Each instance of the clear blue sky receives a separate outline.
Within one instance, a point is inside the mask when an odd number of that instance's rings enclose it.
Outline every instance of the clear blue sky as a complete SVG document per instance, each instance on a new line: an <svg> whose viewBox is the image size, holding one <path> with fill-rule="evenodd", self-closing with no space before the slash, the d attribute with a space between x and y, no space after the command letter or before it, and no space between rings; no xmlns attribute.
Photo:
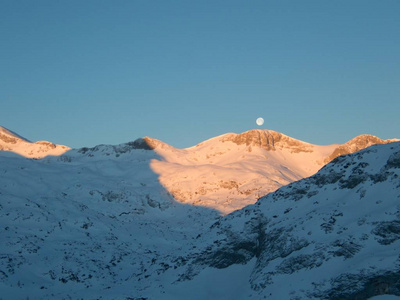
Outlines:
<svg viewBox="0 0 400 300"><path fill-rule="evenodd" d="M146 135L157 138L177 147L190 147L203 140L228 132L242 132L257 127L255 119L261 115L266 121L262 128L273 129L302 140L317 144L341 143L359 134L368 133L384 138L400 137L400 0L296 1L231 1L164 1L141 0L111 1L40 1L0 0L0 124L32 140L46 140L74 147L124 143Z"/></svg>

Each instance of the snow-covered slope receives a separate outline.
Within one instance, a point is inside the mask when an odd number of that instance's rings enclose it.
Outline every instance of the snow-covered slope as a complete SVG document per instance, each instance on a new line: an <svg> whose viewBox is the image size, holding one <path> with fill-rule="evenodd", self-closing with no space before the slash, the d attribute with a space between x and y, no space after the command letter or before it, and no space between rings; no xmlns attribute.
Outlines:
<svg viewBox="0 0 400 300"><path fill-rule="evenodd" d="M166 271L164 287L168 295L179 295L180 299L191 298L195 290L197 299L209 298L211 294L216 299L366 299L376 295L389 294L400 296L400 143L373 146L363 151L336 159L313 176L286 186L260 199L256 204L235 212L213 224L210 229L197 237L199 246L186 257L186 265L176 270ZM154 294L154 300L160 295Z"/></svg>
<svg viewBox="0 0 400 300"><path fill-rule="evenodd" d="M87 157L82 153L76 152L77 158L61 156L59 161L54 157L38 160L34 160L18 157L0 156L0 299L64 299L68 298L101 299L125 299L129 296L135 298L136 290L147 290L154 284L147 280L151 274L163 271L170 266L165 258L174 253L188 253L196 236L219 217L219 213L213 210L177 203L158 182L156 174L149 168L149 160L158 157L153 151L129 148L133 153L114 159Z"/></svg>
<svg viewBox="0 0 400 300"><path fill-rule="evenodd" d="M332 153L337 146L318 146L299 141L271 130L253 130L240 134L226 134L206 141L194 147L174 152L158 147L154 150L164 159L152 161L151 166L156 173L160 175L160 181L167 190L171 192L178 201L217 209L224 213L228 213L253 203L261 196L273 191L282 186L315 173L324 163L325 158Z"/></svg>
<svg viewBox="0 0 400 300"><path fill-rule="evenodd" d="M373 144L380 144L389 142L393 140L384 140L368 135L363 135L352 140L343 145L318 146L303 142L271 130L252 130L239 134L230 133L210 139L190 148L182 149L175 148L161 141L147 137L125 144L115 146L103 145L71 151L62 157L63 160L97 160L107 158L119 159L124 156L135 156L135 149L141 149L154 152L155 156L148 160L151 170L158 175L157 179L168 192L179 202L216 209L225 214L254 203L260 197L277 189L282 186L313 174L329 161L339 155L357 151Z"/></svg>
<svg viewBox="0 0 400 300"><path fill-rule="evenodd" d="M389 143L395 140L383 140L370 135L361 135L342 145L319 146L310 144L271 130L251 130L240 134L230 133L219 136L203 142L193 147L184 149L178 149L161 141L147 137L132 142L114 146L110 145L101 145L91 148L76 149L72 150L65 146L61 146L46 142L31 143L12 132L2 129L0 133L0 145L5 150L13 151L27 157L40 157L63 154L60 158L55 158L50 161L73 161L82 163L92 161L129 159L132 168L136 168L137 163L143 164L147 163L155 174L153 184L161 184L168 193L176 200L182 203L206 207L218 210L224 215L253 203L260 197L296 180L310 176L316 172L324 165L337 156L358 151L373 144ZM137 182L141 181L140 174L134 177ZM143 156L141 150L150 152Z"/></svg>
<svg viewBox="0 0 400 300"><path fill-rule="evenodd" d="M8 153L15 153L26 157L33 158L42 158L49 155L53 155L57 156L62 154L71 149L66 146L60 145L56 145L50 142L44 141L38 141L33 143L17 134L5 128L0 126L0 151L5 151Z"/></svg>
<svg viewBox="0 0 400 300"><path fill-rule="evenodd" d="M145 149L161 149L182 154L186 153L154 140L143 139L117 146L99 146L94 149L73 150L62 156L36 160L0 155L0 298L15 299L249 299L364 299L381 294L400 294L400 224L400 143L373 146L360 152L337 158L312 177L295 182L261 199L257 203L221 218L217 210L177 202L159 182L149 161L167 161L158 152Z"/></svg>

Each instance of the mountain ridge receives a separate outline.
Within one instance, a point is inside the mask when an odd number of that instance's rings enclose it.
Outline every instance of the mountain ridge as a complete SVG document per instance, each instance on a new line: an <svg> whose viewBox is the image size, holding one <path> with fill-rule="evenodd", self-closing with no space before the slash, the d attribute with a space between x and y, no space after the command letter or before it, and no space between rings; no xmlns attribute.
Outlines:
<svg viewBox="0 0 400 300"><path fill-rule="evenodd" d="M10 142L15 142L15 140L23 140L27 142L31 142L30 141L14 132L2 126L0 126L0 139L4 140L7 138L13 140Z"/></svg>
<svg viewBox="0 0 400 300"><path fill-rule="evenodd" d="M398 250L400 245L400 143L375 145L356 153L338 157L312 176L289 184L259 199L256 203L224 216L219 216L217 211L210 208L177 202L161 185L149 162L161 158L156 152L124 146L116 149L105 146L82 153L71 151L65 155L37 160L0 156L0 287L3 296L12 299L74 299L78 298L91 299L204 299L212 296L218 299L368 299L373 296L387 294L400 295L400 259ZM245 152L247 146L226 142L239 148ZM260 148L261 153L277 154Z"/></svg>
<svg viewBox="0 0 400 300"><path fill-rule="evenodd" d="M28 158L32 158L39 159L51 155L58 156L66 152L72 148L62 145L57 145L51 142L45 141L39 141L33 142L8 129L4 127L0 126L0 151L5 151L10 153L14 153Z"/></svg>
<svg viewBox="0 0 400 300"><path fill-rule="evenodd" d="M171 147L178 150L186 150L198 147L215 140L218 140L222 142L231 141L238 145L257 146L266 150L276 150L276 146L280 146L281 150L285 146L289 147L297 145L322 146L327 146L338 145L339 147L350 146L353 144L357 144L356 150L350 150L354 152L358 151L368 146L375 144L379 144L391 142L400 141L400 139L394 138L385 140L373 135L367 134L361 134L351 139L343 144L336 144L322 145L312 144L289 136L277 131L268 129L252 129L241 133L227 133L207 139L191 147L178 148L168 144L158 139L147 136L136 139L130 142L123 143L118 145L130 144L137 148L135 149L153 150L159 147ZM0 141L7 143L15 144L18 140L29 143L33 143L55 145L54 143L47 141L40 141L32 142L24 137L0 125ZM92 147L71 148L67 146L61 145L67 149L65 152L71 149L94 149L100 146L113 146L106 144L100 144ZM348 154L341 151L344 153L339 155ZM369 141L365 144L365 140ZM7 151L13 151L12 149Z"/></svg>
<svg viewBox="0 0 400 300"><path fill-rule="evenodd" d="M154 180L161 184L174 199L182 203L207 207L218 210L223 214L227 214L233 211L254 203L259 197L274 191L282 186L314 174L323 166L337 156L354 152L374 144L388 143L394 140L383 140L370 135L362 135L355 138L342 145L335 144L321 146L304 142L272 130L253 129L242 133L228 133L206 140L192 147L180 149L156 139L149 137L140 138L130 142L117 145L99 145L89 148L71 149L65 146L56 145L46 142L29 143L24 141L3 146L3 150L14 148L18 149L18 153L29 157L42 158L51 155L48 159L82 164L92 161L119 159L127 160L134 167L144 163L148 165L155 175Z"/></svg>

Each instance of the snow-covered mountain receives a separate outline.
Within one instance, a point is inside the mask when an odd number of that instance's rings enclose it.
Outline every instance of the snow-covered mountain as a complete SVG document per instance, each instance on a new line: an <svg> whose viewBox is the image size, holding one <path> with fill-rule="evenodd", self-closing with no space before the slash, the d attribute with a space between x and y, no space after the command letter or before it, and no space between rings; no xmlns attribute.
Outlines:
<svg viewBox="0 0 400 300"><path fill-rule="evenodd" d="M33 158L42 158L49 155L53 155L57 156L62 154L71 149L66 146L61 145L57 145L47 141L38 141L33 143L21 136L5 128L0 126L0 151L4 151L8 153L15 153L26 157Z"/></svg>
<svg viewBox="0 0 400 300"><path fill-rule="evenodd" d="M74 149L44 141L32 143L18 135L4 128L0 128L0 149L11 151L27 157L42 158L46 156L57 156L49 161L73 162L83 164L90 161L113 160L128 160L132 168L140 168L144 164L148 164L150 171L154 173L151 177L154 181L151 185L160 185L178 202L211 208L226 214L254 203L258 198L294 181L313 175L324 165L339 155L356 152L374 144L381 144L391 142L395 140L383 140L371 135L362 135L355 138L342 145L335 144L326 146L313 145L290 137L272 130L251 130L240 134L230 133L210 139L190 148L178 149L163 142L149 137L138 139L133 142L117 145L101 145L91 148ZM130 179L136 183L146 181L146 174L143 179L140 172Z"/></svg>
<svg viewBox="0 0 400 300"><path fill-rule="evenodd" d="M193 147L184 149L177 149L161 141L147 137L128 143L116 146L100 145L93 148L85 148L71 151L62 156L59 160L66 161L95 161L107 158L116 160L129 158L135 161L136 157L140 157L141 164L146 160L151 169L157 176L153 176L175 200L183 203L216 209L225 214L254 203L260 197L296 180L310 176L316 172L324 165L339 155L355 152L371 145L391 142L394 140L383 140L370 135L364 135L357 137L342 145L319 146L303 142L271 130L252 130L240 134L228 133L203 142ZM142 156L142 150L146 150L147 156ZM131 168L135 167L135 163L131 161Z"/></svg>
<svg viewBox="0 0 400 300"><path fill-rule="evenodd" d="M213 225L198 238L200 246L188 256L185 271L178 273L179 279L176 284L170 283L169 292L189 297L191 287L206 297L208 288L215 288L219 298L229 299L209 277L216 277L237 280L237 299L253 298L258 299L368 299L376 295L389 294L400 296L400 143L374 146L357 153L337 158L313 176L288 185L260 199L256 204L230 214Z"/></svg>
<svg viewBox="0 0 400 300"><path fill-rule="evenodd" d="M268 161L292 163L293 169L287 170L285 176L297 172L314 172L339 146L314 146L283 136L278 140L271 131L256 131L247 136L231 134L220 136L188 149L176 149L162 142L147 138L116 146L100 146L67 151L63 156L34 160L16 156L0 156L0 299L214 299L364 299L381 294L400 295L400 178L400 142L373 146L354 154L338 157L311 177L294 182L260 199L257 203L223 217L217 209L176 201L163 182L164 168L176 165L176 174L186 166L194 169L208 167L205 162L217 168L237 168L243 164L243 179L259 162ZM250 156L256 161L247 165L237 153ZM308 157L315 159L293 168Z"/></svg>
<svg viewBox="0 0 400 300"><path fill-rule="evenodd" d="M155 152L142 149L147 145L139 141L113 148L113 159L107 159L98 155L91 156L85 149L69 152L69 156L51 157L39 160L28 159L20 156L0 155L0 299L64 299L68 298L101 299L123 299L136 298L140 290L146 290L154 284L147 280L149 272L161 272L169 267L166 257L173 253L188 253L194 245L191 241L219 218L219 212L210 209L181 204L175 201L159 182L148 164L150 160L159 158ZM108 153L102 152L106 158Z"/></svg>

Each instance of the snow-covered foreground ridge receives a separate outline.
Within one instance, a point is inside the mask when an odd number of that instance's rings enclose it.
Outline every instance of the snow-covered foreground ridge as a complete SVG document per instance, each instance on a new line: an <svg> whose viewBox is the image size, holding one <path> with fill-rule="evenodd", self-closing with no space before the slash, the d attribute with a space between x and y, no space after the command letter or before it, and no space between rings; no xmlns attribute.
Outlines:
<svg viewBox="0 0 400 300"><path fill-rule="evenodd" d="M362 135L355 138L342 145L337 144L325 146L313 145L271 130L252 130L240 134L230 133L215 137L190 148L178 149L158 140L147 137L132 142L114 146L110 145L101 145L91 148L74 149L45 142L31 143L18 135L0 127L0 146L25 156L38 158L52 155L63 154L61 157L49 160L63 168L65 163L79 164L83 165L96 163L102 160L113 161L116 165L124 161L134 169L147 163L154 175L150 177L154 185L161 184L166 193L170 194L176 201L183 203L211 208L226 214L254 203L258 198L292 182L312 175L328 162L340 155L356 152L374 144L381 144L391 142L395 140L383 140L371 135ZM147 183L149 178L141 178L141 174L137 173L133 178L126 178L128 182Z"/></svg>
<svg viewBox="0 0 400 300"><path fill-rule="evenodd" d="M20 157L0 156L0 281L1 299L183 299L314 299L365 299L382 294L400 295L400 143L376 145L356 153L336 158L313 176L290 184L260 199L257 203L223 217L216 210L176 202L159 182L148 160L163 160L155 151L143 150L151 144L139 141L123 146L99 146L97 150L85 149L70 151L68 155L40 160L30 160Z"/></svg>

